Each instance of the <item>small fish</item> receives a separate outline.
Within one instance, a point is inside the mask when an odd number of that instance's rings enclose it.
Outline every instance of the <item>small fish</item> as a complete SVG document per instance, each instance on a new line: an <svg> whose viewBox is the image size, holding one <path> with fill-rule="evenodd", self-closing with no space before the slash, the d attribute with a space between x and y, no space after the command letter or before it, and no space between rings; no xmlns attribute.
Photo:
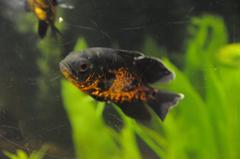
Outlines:
<svg viewBox="0 0 240 159"><path fill-rule="evenodd" d="M173 73L168 70L158 58L148 57L139 52L106 48L89 48L79 53L73 52L60 62L60 69L64 76L83 92L84 92L91 96L95 99L101 101L109 101L119 106L127 116L143 121L150 120L151 116L149 110L145 107L149 106L163 120L171 107L177 104L178 101L183 98L183 95L179 94L162 91L151 87L150 84L160 81L167 81L173 79Z"/></svg>
<svg viewBox="0 0 240 159"><path fill-rule="evenodd" d="M56 8L58 4L57 0L25 0L25 2L26 10L31 11L34 13L38 20L39 21L38 26L38 33L41 38L45 38L49 25L51 29L54 36L56 36L57 33L61 35L60 31L58 29L55 25L56 13Z"/></svg>

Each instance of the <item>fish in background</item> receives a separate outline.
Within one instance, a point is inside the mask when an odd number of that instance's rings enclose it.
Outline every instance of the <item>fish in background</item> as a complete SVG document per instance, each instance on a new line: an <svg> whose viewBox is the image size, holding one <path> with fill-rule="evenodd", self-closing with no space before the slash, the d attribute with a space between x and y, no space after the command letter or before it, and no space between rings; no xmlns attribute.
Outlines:
<svg viewBox="0 0 240 159"><path fill-rule="evenodd" d="M46 35L48 29L50 26L53 35L56 36L57 34L61 35L60 31L58 29L55 25L55 23L57 11L56 9L58 5L58 1L56 0L25 0L25 6L27 11L30 11L34 13L38 20L38 36L39 34L40 38L44 38Z"/></svg>
<svg viewBox="0 0 240 159"><path fill-rule="evenodd" d="M156 89L149 85L159 81L163 82L171 80L174 76L172 72L168 70L158 58L148 57L139 52L107 48L90 48L80 52L72 52L60 62L60 69L64 76L78 88L83 92L91 96L95 99L101 101L112 102L119 106L126 115L140 121L148 121L152 118L148 108L149 106L163 121L166 116L170 108L177 104L180 99L184 98L182 94L168 92Z"/></svg>

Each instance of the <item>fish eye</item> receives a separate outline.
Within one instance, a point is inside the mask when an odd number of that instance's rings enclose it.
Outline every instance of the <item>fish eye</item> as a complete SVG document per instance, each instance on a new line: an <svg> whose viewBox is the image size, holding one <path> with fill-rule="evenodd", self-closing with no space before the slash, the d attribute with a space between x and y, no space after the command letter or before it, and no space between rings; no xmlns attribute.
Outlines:
<svg viewBox="0 0 240 159"><path fill-rule="evenodd" d="M85 63L84 63L82 65L81 63L79 70L81 71L79 72L83 72L82 73L87 71L89 67L89 65Z"/></svg>

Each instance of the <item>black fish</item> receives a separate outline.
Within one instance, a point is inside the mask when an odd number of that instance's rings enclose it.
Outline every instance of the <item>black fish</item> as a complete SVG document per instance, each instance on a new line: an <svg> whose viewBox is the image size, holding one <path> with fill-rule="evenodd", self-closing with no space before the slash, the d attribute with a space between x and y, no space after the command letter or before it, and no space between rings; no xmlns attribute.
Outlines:
<svg viewBox="0 0 240 159"><path fill-rule="evenodd" d="M82 91L88 94L97 100L104 101L109 101L115 103L122 109L124 113L133 118L139 120L147 120L152 119L146 106L150 106L158 115L163 120L171 107L175 105L183 96L179 94L162 91L150 87L149 84L159 81L167 81L173 79L173 73L168 70L159 59L145 56L141 53L136 51L131 51L106 48L90 48L78 53L70 53L60 64L60 69L65 77Z"/></svg>

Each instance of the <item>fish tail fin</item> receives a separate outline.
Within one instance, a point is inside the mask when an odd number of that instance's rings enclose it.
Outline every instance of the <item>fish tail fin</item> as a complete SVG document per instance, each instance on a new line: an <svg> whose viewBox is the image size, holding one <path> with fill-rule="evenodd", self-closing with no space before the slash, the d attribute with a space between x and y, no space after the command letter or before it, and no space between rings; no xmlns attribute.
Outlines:
<svg viewBox="0 0 240 159"><path fill-rule="evenodd" d="M40 19L38 26L38 33L40 37L40 38L44 38L46 35L48 28L48 23L44 21L41 21Z"/></svg>
<svg viewBox="0 0 240 159"><path fill-rule="evenodd" d="M165 118L170 108L171 108L177 104L179 100L183 99L184 96L181 94L167 92L156 90L154 94L154 95L153 99L149 100L148 103L148 104L160 118L163 121Z"/></svg>

